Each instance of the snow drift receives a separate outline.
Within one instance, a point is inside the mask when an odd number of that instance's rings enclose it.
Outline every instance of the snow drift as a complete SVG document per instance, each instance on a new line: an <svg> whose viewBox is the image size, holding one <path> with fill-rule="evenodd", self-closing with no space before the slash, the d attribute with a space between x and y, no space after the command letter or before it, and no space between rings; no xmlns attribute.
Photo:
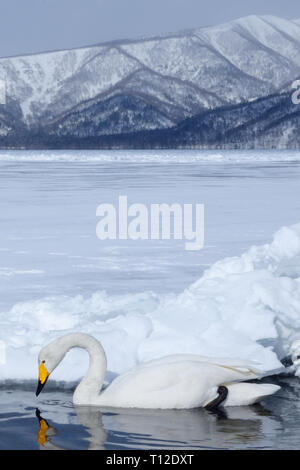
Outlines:
<svg viewBox="0 0 300 470"><path fill-rule="evenodd" d="M300 224L289 227L283 227L275 234L272 243L261 246L253 246L241 256L223 259L211 266L203 276L180 294L158 295L152 292L114 296L109 296L103 291L95 292L89 299L77 294L73 297L55 296L16 304L8 311L0 312L0 339L5 343L6 361L0 368L0 380L13 379L35 379L37 374L37 356L41 347L61 335L74 331L86 332L93 335L101 341L107 353L109 374L107 379L132 367L138 363L174 353L187 353L252 360L260 364L260 368L267 376L282 369L280 358L289 353L292 342L300 337ZM79 350L72 350L52 375L52 379L70 381L80 379L87 367L87 355Z"/></svg>

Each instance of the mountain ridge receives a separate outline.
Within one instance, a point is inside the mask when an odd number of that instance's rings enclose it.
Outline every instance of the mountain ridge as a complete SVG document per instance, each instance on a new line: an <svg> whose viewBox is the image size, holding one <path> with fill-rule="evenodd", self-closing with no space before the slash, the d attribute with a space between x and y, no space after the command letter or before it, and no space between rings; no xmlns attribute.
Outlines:
<svg viewBox="0 0 300 470"><path fill-rule="evenodd" d="M148 38L119 40L73 49L68 49L0 59L0 79L6 81L7 103L0 106L0 146L4 147L17 136L19 142L21 134L29 142L29 136L40 134L51 139L56 136L58 140L71 139L99 138L106 135L118 135L174 129L194 116L202 116L211 111L218 114L221 109L245 104L275 95L279 97L290 91L292 82L300 77L300 20L288 20L268 15L252 15L216 26L185 30L175 33Z"/></svg>

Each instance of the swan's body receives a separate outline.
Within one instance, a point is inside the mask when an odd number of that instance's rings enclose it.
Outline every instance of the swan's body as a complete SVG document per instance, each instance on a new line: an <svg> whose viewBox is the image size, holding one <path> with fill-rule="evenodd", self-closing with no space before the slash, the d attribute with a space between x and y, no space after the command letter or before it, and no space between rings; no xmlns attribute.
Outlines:
<svg viewBox="0 0 300 470"><path fill-rule="evenodd" d="M218 386L225 385L229 392L223 404L227 406L235 406L252 404L271 394L275 393L280 387L269 384L239 383L259 377L261 373L252 365L239 360L208 358L196 355L174 355L155 360L141 365L118 377L105 389L100 393L106 371L106 356L101 344L94 338L89 335L80 333L75 333L61 337L42 349L39 355L40 373L40 382L37 393L41 391L49 375L61 361L66 353L73 347L85 348L91 357L88 371L74 392L73 401L75 405L89 405L130 408L192 408L206 406L218 397Z"/></svg>

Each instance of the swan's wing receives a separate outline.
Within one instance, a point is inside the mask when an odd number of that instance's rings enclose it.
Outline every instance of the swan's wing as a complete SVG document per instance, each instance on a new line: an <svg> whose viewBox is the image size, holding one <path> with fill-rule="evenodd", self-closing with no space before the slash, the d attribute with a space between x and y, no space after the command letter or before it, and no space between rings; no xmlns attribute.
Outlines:
<svg viewBox="0 0 300 470"><path fill-rule="evenodd" d="M128 372L116 378L107 389L102 392L99 398L99 405L108 406L147 408L190 408L204 406L217 396L218 385L247 380L258 377L253 371L245 368L241 369L227 366L222 366L197 360L195 361L185 358L181 361L178 356L176 362L173 356L169 360L159 361L153 361Z"/></svg>
<svg viewBox="0 0 300 470"><path fill-rule="evenodd" d="M177 363L183 361L189 361L207 363L236 369L247 372L248 371L252 373L257 377L263 375L263 370L261 365L255 361L243 360L235 358L228 358L210 357L198 355L188 354L183 354L181 355L173 355L167 356L150 361L142 364L137 367L151 367L156 364L159 365L174 363Z"/></svg>

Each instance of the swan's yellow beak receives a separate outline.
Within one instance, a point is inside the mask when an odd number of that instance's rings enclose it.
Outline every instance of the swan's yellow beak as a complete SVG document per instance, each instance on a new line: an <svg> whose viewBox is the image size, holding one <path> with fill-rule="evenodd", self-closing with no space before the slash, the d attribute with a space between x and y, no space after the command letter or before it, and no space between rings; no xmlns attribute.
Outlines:
<svg viewBox="0 0 300 470"><path fill-rule="evenodd" d="M48 378L50 374L45 366L44 362L43 361L39 367L39 379L37 388L36 392L36 396L38 396L42 390L47 381Z"/></svg>

